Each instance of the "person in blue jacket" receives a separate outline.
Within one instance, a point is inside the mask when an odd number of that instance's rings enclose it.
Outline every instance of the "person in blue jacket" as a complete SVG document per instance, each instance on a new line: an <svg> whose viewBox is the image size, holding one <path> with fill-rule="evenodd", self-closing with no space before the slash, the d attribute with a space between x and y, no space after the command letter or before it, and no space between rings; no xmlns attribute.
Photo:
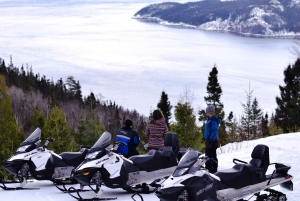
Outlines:
<svg viewBox="0 0 300 201"><path fill-rule="evenodd" d="M133 123L131 119L126 119L125 122L125 126L121 128L117 131L116 140L118 142L123 142L127 144L128 145L123 146L119 146L117 152L123 155L127 158L128 158L134 155L139 155L139 153L136 148L138 146L139 142L139 137L138 133L134 130L132 129L133 125Z"/></svg>
<svg viewBox="0 0 300 201"><path fill-rule="evenodd" d="M206 168L208 169L210 173L214 173L217 172L218 165L218 161L216 152L218 145L218 133L219 125L222 119L218 117L215 113L215 108L213 105L209 105L206 109L207 120L205 125L204 136L206 143L205 151L205 155L214 160L212 161L208 161L206 164Z"/></svg>

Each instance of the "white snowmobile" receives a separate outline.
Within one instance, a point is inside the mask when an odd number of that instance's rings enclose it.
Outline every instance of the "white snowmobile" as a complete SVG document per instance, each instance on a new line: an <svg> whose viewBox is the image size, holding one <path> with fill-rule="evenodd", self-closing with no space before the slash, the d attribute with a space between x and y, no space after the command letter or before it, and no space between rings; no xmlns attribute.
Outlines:
<svg viewBox="0 0 300 201"><path fill-rule="evenodd" d="M176 133L170 133L166 135L165 143L165 147L163 151L150 150L146 155L138 155L127 158L117 153L118 146L126 145L122 142L117 142L113 145L111 145L111 134L108 132L104 132L95 144L90 150L84 162L76 168L72 175L72 178L77 180L81 185L81 189L78 189L77 197L70 193L69 194L78 200L91 200L82 198L79 193L84 186L88 186L99 196L98 194L102 184L110 188L122 188L129 192L142 192L146 193L153 192L164 179L172 174L178 164L176 156L179 150L178 138ZM109 198L98 198L96 197L91 199L94 200L104 200ZM96 185L96 188L92 188L91 185ZM74 188L68 190L74 191Z"/></svg>
<svg viewBox="0 0 300 201"><path fill-rule="evenodd" d="M5 190L18 190L29 189L27 188L22 188L26 185L28 177L31 177L37 180L50 180L56 184L69 184L77 181L70 179L71 174L72 170L78 166L85 158L85 157L88 152L88 148L83 148L78 152L65 152L58 155L51 150L46 148L49 142L54 142L54 138L47 138L44 144L42 146L41 133L41 129L37 128L26 140L21 143L15 154L8 159L2 165L7 171L14 175L16 179L20 182L20 187L14 188L10 188L4 185L11 182L0 181L0 187Z"/></svg>
<svg viewBox="0 0 300 201"><path fill-rule="evenodd" d="M232 160L236 165L229 169L221 170L213 174L209 173L208 170L203 167L207 161L213 160L205 156L194 150L189 150L182 158L172 176L171 176L161 184L161 188L155 192L156 196L162 201L175 201L173 200L186 201L242 201L244 198L254 194L257 201L287 201L286 195L270 188L274 186L279 185L289 190L293 190L292 176L287 173L290 167L280 163L269 163L269 148L265 145L257 145L253 150L251 157L253 158L249 163L236 159ZM275 165L275 168L272 174L266 175L267 170L270 165ZM267 192L270 194L261 194L262 190Z"/></svg>

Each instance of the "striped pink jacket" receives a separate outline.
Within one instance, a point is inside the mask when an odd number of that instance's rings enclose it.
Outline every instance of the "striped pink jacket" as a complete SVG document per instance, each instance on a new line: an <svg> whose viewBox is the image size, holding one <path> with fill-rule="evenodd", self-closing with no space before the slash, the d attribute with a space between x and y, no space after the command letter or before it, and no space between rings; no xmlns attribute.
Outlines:
<svg viewBox="0 0 300 201"><path fill-rule="evenodd" d="M148 146L152 148L161 149L164 147L164 141L165 137L168 132L168 128L165 122L165 119L160 119L155 122L155 124L149 122L147 125L146 130L146 136L148 140Z"/></svg>

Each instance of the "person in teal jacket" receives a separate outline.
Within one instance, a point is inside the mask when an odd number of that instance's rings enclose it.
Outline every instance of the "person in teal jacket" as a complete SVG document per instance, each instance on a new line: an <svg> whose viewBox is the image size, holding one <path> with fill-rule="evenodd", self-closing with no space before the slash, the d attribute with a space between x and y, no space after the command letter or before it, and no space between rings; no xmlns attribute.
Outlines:
<svg viewBox="0 0 300 201"><path fill-rule="evenodd" d="M215 108L213 105L209 105L206 109L207 120L205 126L204 135L205 141L206 139L205 155L212 159L214 160L212 161L208 161L206 164L206 168L210 171L208 172L213 173L217 172L218 165L218 161L216 152L218 145L218 133L219 125L222 119L218 117L215 113Z"/></svg>

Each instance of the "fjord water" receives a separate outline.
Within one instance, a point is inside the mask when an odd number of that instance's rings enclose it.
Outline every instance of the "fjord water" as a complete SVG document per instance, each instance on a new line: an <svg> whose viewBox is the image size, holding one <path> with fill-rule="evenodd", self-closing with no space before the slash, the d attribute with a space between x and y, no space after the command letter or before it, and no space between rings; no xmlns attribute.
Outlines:
<svg viewBox="0 0 300 201"><path fill-rule="evenodd" d="M287 66L295 61L295 56L290 53L289 49L292 45L291 39L250 38L231 34L180 28L169 27L137 20L132 18L135 13L142 8L158 1L150 0L118 0L86 1L82 0L74 1L52 1L46 2L37 0L29 2L18 0L0 0L0 56L8 65L11 54L14 66L32 66L34 73L38 73L56 81L61 78L65 80L70 74L80 81L85 96L92 92L103 100L111 100L122 106L131 110L135 109L140 113L148 115L151 109L155 109L163 89L168 94L172 105L174 106L187 88L194 94L193 105L196 111L205 107L204 99L209 73L215 64L219 70L219 82L223 90L221 100L224 104L226 113L232 110L237 117L243 113L241 104L246 102L246 91L253 90L252 96L257 98L261 108L270 115L276 107L275 97L280 94L278 86L283 84L283 71Z"/></svg>

